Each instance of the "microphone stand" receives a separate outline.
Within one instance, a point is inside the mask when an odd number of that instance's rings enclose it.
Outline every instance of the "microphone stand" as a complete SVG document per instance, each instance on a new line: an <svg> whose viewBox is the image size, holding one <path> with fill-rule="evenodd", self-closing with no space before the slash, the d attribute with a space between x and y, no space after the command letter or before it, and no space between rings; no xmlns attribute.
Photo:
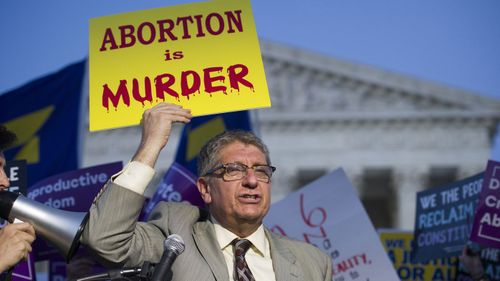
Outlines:
<svg viewBox="0 0 500 281"><path fill-rule="evenodd" d="M108 273L100 274L76 280L78 281L113 280L136 280L159 281L172 280L173 274L171 267L178 255L182 254L185 249L185 245L184 242L180 236L176 234L170 234L164 242L164 251L160 260L157 264L153 264L147 261L143 263L142 268L138 268L115 270L109 271ZM132 278L127 278L130 273Z"/></svg>
<svg viewBox="0 0 500 281"><path fill-rule="evenodd" d="M93 281L106 280L129 281L147 281L151 280L154 270L155 264L154 264L146 260L140 268L136 267L137 268L115 269L111 270L106 273L97 274L77 279L77 281Z"/></svg>

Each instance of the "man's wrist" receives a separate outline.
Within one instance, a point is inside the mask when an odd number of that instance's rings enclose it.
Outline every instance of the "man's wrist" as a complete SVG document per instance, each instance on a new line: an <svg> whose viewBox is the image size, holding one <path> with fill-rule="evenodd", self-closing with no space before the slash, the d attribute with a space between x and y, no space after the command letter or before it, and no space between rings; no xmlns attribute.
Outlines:
<svg viewBox="0 0 500 281"><path fill-rule="evenodd" d="M141 162L131 161L126 166L114 180L114 183L137 193L143 195L148 185L153 178L156 171L148 165Z"/></svg>

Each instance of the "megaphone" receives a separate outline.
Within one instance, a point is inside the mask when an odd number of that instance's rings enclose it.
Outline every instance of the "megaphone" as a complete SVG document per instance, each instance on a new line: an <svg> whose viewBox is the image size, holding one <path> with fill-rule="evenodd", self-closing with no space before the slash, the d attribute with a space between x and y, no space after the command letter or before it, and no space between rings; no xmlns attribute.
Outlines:
<svg viewBox="0 0 500 281"><path fill-rule="evenodd" d="M56 209L45 205L27 198L23 195L3 190L0 194L0 217L12 223L14 219L18 219L22 221L31 223L34 227L37 235L39 235L55 246L68 263L78 248L80 244L79 240L89 216L88 212L73 212Z"/></svg>

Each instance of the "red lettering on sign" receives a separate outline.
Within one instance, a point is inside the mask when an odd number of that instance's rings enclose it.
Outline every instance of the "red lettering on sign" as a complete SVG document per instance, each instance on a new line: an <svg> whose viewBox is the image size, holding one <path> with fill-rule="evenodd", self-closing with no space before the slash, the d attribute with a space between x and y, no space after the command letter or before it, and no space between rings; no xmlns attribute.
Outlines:
<svg viewBox="0 0 500 281"><path fill-rule="evenodd" d="M142 103L143 107L144 106L144 102L147 101L152 102L151 84L150 79L149 77L145 77L144 82L145 88L145 92L144 96L141 96L139 89L139 83L137 79L133 79L133 86L132 90L134 99Z"/></svg>
<svg viewBox="0 0 500 281"><path fill-rule="evenodd" d="M210 67L204 69L204 76L205 92L209 93L213 93L218 91L222 91L225 95L226 93L226 87L223 85L219 85L215 86L212 84L219 81L223 82L225 81L225 77L221 75L218 75L212 76L212 73L221 73L223 68L221 67Z"/></svg>
<svg viewBox="0 0 500 281"><path fill-rule="evenodd" d="M182 96L184 96L188 99L189 99L189 95L193 94L197 91L199 94L199 89L201 84L201 80L199 75L194 71L189 70L187 71L183 71L181 74L181 90ZM189 76L193 77L192 78L192 82L190 86L189 84Z"/></svg>
<svg viewBox="0 0 500 281"><path fill-rule="evenodd" d="M127 106L130 106L130 100L128 90L126 86L126 80L120 80L119 86L117 91L115 95L109 88L107 83L103 87L102 104L109 112L109 101L111 101L113 105L116 109L121 99Z"/></svg>
<svg viewBox="0 0 500 281"><path fill-rule="evenodd" d="M248 69L245 65L239 64L235 64L237 65L233 65L228 68L228 75L230 83L230 87L239 91L239 84L241 84L253 90L254 92L253 84L244 78L248 73Z"/></svg>
<svg viewBox="0 0 500 281"><path fill-rule="evenodd" d="M103 51L107 50L106 49L106 45L109 44L110 44L110 50L118 48L114 37L111 29L109 28L107 28L105 32L103 41L100 49L98 50Z"/></svg>
<svg viewBox="0 0 500 281"><path fill-rule="evenodd" d="M164 73L157 75L154 79L155 99L165 101L166 98L165 93L179 101L180 96L189 99L192 94L199 93L203 82L204 92L211 94L219 92L226 94L227 87L233 90L240 92L240 85L250 88L254 93L253 84L246 78L249 73L248 67L242 64L230 65L227 70L228 86L226 84L226 76L223 75L223 66L209 67L205 68L199 73L194 70L190 70L182 71L178 77L170 73ZM102 106L109 110L110 101L116 110L120 103L130 106L130 99L129 90L127 86L127 80L120 80L118 88L115 93L107 84L103 84ZM145 101L153 102L153 94L150 76L146 76L143 79L144 92L141 93L140 79L132 78L132 99L140 103L144 106ZM312 214L309 214L306 219L310 223L314 224ZM311 211L315 213L321 211L316 208Z"/></svg>
<svg viewBox="0 0 500 281"><path fill-rule="evenodd" d="M157 98L163 100L161 101L165 101L165 97L164 94L165 92L169 95L177 99L178 101L179 97L179 96L177 92L171 88L175 81L175 77L170 74L166 73L164 74L158 75L155 79L156 94ZM165 78L168 80L164 81L164 79Z"/></svg>
<svg viewBox="0 0 500 281"><path fill-rule="evenodd" d="M136 41L136 39L134 35L135 27L132 25L126 25L122 26L119 26L121 38L121 43L119 47L119 48L123 48L130 47L134 45Z"/></svg>
<svg viewBox="0 0 500 281"><path fill-rule="evenodd" d="M123 25L116 27L119 32L119 47L115 39L114 30L110 27L106 28L99 52L110 50L132 47L137 43L144 45L148 45L154 42L162 43L168 41L175 41L179 39L186 40L192 38L192 34L198 37L206 37L206 30L210 35L215 36L225 33L229 34L237 32L243 32L243 24L241 16L242 10L236 10L232 11L226 11L222 13L215 12L208 14L205 18L203 14L180 16L174 19L160 19L155 22L150 22L146 21L141 23L136 27L130 24Z"/></svg>

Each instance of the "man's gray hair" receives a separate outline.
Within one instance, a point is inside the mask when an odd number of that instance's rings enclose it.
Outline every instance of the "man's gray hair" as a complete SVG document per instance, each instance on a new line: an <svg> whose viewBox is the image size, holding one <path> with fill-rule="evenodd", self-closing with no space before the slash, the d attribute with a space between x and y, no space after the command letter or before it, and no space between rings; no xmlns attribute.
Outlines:
<svg viewBox="0 0 500 281"><path fill-rule="evenodd" d="M212 138L204 145L200 151L197 164L198 176L203 176L210 170L223 163L220 163L220 151L228 145L235 142L240 142L247 145L252 145L256 147L265 154L266 160L268 165L271 165L269 153L266 145L252 132L240 130L233 130L229 131L226 131Z"/></svg>

